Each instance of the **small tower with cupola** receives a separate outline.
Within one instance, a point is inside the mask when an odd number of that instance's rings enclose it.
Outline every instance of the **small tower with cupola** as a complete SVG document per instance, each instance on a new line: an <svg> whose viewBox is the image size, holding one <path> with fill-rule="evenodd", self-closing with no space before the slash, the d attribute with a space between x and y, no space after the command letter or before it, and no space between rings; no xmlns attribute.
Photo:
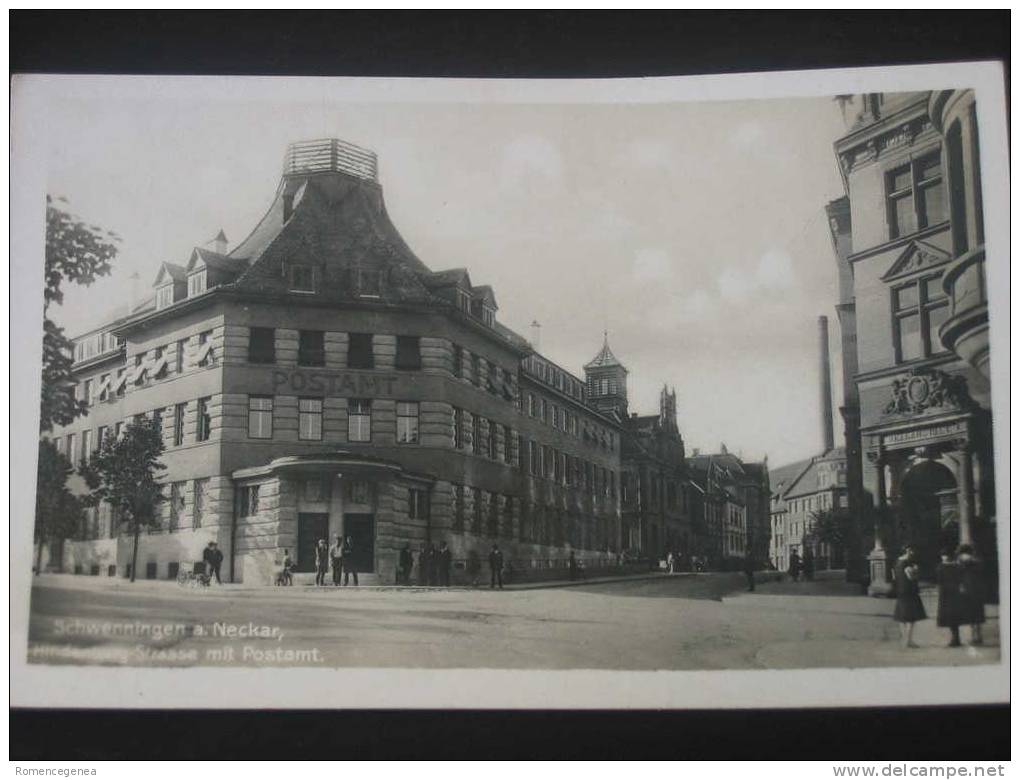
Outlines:
<svg viewBox="0 0 1020 780"><path fill-rule="evenodd" d="M599 353L584 366L588 397L601 411L610 413L615 411L621 419L627 418L627 370L614 355L608 344L608 334L604 332L604 344Z"/></svg>

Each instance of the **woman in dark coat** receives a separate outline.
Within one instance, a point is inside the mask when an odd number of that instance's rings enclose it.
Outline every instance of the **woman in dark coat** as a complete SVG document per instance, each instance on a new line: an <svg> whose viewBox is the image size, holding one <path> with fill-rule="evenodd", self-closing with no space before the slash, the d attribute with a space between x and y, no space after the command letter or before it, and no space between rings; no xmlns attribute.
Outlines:
<svg viewBox="0 0 1020 780"><path fill-rule="evenodd" d="M950 630L950 638L949 647L957 647L961 645L959 630L962 610L960 589L961 579L961 570L959 565L953 560L949 551L943 551L941 561L938 565L936 571L938 591L937 625Z"/></svg>
<svg viewBox="0 0 1020 780"><path fill-rule="evenodd" d="M903 648L916 648L917 646L913 641L914 622L928 618L919 595L918 571L914 551L911 547L907 547L897 561L895 569L896 601L894 618L900 625Z"/></svg>
<svg viewBox="0 0 1020 780"><path fill-rule="evenodd" d="M980 561L975 557L972 545L961 545L958 550L957 559L961 572L960 594L961 608L960 622L971 625L971 645L981 645L983 641L981 625L985 622L984 597Z"/></svg>

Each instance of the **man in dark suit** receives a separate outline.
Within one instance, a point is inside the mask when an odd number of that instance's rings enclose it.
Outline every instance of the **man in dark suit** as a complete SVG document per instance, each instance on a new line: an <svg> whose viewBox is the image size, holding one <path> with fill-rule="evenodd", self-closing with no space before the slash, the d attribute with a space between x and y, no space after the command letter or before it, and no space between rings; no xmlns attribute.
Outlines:
<svg viewBox="0 0 1020 780"><path fill-rule="evenodd" d="M489 556L489 561L491 577L490 582L490 589L494 589L498 583L499 589L503 589L502 571L503 569L503 554L499 549L497 544L493 544Z"/></svg>
<svg viewBox="0 0 1020 780"><path fill-rule="evenodd" d="M411 571L413 566L412 555L409 545L406 543L400 552L399 559L399 567L398 584L410 585L411 575Z"/></svg>
<svg viewBox="0 0 1020 780"><path fill-rule="evenodd" d="M211 548L210 559L212 571L212 575L215 576L217 584L222 584L220 572L222 563L224 557L222 551L220 551L216 542L211 542Z"/></svg>
<svg viewBox="0 0 1020 780"><path fill-rule="evenodd" d="M350 577L353 573L354 585L358 587L358 577L357 566L354 557L353 540L349 535L345 540L342 549L342 563L344 574L344 580L343 585L348 586Z"/></svg>
<svg viewBox="0 0 1020 780"><path fill-rule="evenodd" d="M439 582L440 586L448 587L450 584L450 573L452 562L452 554L446 542L444 540L440 545L438 556Z"/></svg>

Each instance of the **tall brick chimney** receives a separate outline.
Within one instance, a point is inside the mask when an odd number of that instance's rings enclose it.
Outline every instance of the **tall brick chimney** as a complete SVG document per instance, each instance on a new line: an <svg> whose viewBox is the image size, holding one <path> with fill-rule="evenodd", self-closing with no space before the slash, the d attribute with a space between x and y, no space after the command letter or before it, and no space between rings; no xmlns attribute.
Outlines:
<svg viewBox="0 0 1020 780"><path fill-rule="evenodd" d="M828 321L827 317L823 315L818 317L819 333L820 398L820 408L824 445L824 452L830 451L834 446L830 357L829 356Z"/></svg>

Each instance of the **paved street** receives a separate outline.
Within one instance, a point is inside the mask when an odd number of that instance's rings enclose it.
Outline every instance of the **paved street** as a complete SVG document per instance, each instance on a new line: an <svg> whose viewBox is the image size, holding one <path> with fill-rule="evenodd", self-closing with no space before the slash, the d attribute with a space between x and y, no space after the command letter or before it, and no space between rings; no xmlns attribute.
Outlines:
<svg viewBox="0 0 1020 780"><path fill-rule="evenodd" d="M842 582L765 583L753 594L744 593L740 575L711 574L670 576L542 589L497 591L400 588L245 588L241 585L192 591L164 581L129 583L89 577L42 575L33 590L30 632L31 662L154 665L282 665L451 668L476 667L554 669L714 669L895 666L993 663L999 661L997 608L991 608L984 648L945 649L945 636L928 619L918 629L919 650L900 650L890 601L858 596Z"/></svg>

